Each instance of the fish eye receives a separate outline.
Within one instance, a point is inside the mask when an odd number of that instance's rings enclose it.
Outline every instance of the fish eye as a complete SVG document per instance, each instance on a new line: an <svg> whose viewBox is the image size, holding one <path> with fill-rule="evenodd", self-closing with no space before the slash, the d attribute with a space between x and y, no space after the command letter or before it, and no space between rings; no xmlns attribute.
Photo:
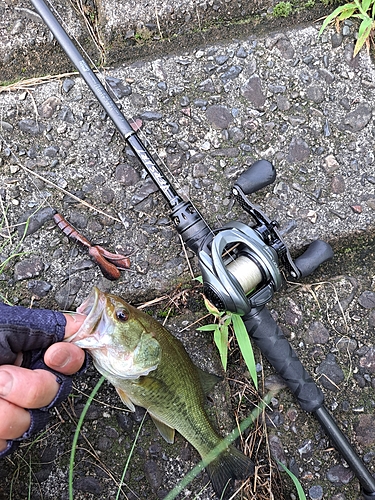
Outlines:
<svg viewBox="0 0 375 500"><path fill-rule="evenodd" d="M128 316L127 312L123 309L121 309L116 311L116 316L119 321L124 322L128 320Z"/></svg>

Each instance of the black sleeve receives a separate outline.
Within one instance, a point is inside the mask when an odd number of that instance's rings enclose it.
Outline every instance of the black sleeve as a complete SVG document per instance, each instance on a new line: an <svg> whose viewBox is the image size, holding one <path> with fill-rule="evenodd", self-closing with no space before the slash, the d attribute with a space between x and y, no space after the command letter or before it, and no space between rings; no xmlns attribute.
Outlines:
<svg viewBox="0 0 375 500"><path fill-rule="evenodd" d="M0 364L13 364L18 353L28 351L45 348L56 342L63 340L65 331L66 320L64 316L61 312L42 309L30 309L20 306L9 306L0 302Z"/></svg>
<svg viewBox="0 0 375 500"><path fill-rule="evenodd" d="M44 352L52 344L63 340L65 332L66 320L62 313L55 311L39 309L30 309L20 306L10 306L0 303L0 364L13 364L19 352L23 353L22 366L31 369L44 369L53 373L60 387L56 396L50 404L43 408L29 410L31 421L30 427L24 435L7 443L7 448L0 453L0 459L15 451L21 441L41 431L48 424L49 414L49 409L57 405L67 398L72 389L72 377L51 370L44 362ZM82 374L88 367L88 356L86 355L84 364L77 374Z"/></svg>

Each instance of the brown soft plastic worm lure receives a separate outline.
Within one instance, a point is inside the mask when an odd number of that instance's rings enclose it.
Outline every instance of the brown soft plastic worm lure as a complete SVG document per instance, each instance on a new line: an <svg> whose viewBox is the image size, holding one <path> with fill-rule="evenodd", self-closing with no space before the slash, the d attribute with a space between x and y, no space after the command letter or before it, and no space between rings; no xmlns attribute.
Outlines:
<svg viewBox="0 0 375 500"><path fill-rule="evenodd" d="M89 255L92 259L99 267L106 278L110 280L117 280L120 276L120 271L130 268L130 259L120 254L110 252L98 245L92 245L86 237L82 235L60 214L56 213L53 217L54 221L62 232L69 238L88 248Z"/></svg>

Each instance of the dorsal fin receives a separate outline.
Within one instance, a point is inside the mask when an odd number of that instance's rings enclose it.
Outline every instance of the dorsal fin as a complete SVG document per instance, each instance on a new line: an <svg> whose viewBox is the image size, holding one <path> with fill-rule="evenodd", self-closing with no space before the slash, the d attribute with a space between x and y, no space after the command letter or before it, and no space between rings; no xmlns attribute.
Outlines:
<svg viewBox="0 0 375 500"><path fill-rule="evenodd" d="M211 392L214 387L218 382L222 381L222 377L218 376L214 374L211 374L197 367L196 366L198 374L205 395L207 395Z"/></svg>

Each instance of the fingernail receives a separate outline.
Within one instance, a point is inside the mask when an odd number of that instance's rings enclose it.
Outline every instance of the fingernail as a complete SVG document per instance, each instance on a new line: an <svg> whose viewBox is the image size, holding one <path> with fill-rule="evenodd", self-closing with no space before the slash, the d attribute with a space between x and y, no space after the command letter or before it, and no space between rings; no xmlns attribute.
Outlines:
<svg viewBox="0 0 375 500"><path fill-rule="evenodd" d="M0 372L0 397L6 397L10 392L12 388L13 382L13 378L9 373L4 371L5 372Z"/></svg>
<svg viewBox="0 0 375 500"><path fill-rule="evenodd" d="M49 361L49 365L52 365L57 368L63 368L70 363L71 359L71 357L70 352L63 348L59 348L61 349L55 351L51 356Z"/></svg>

